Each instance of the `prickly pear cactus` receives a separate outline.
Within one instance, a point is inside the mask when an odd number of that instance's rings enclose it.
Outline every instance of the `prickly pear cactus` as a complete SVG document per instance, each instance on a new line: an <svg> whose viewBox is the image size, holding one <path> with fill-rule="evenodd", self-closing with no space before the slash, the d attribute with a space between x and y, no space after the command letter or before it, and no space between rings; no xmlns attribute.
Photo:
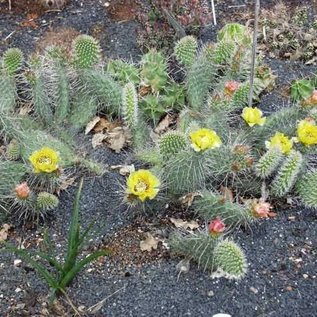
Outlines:
<svg viewBox="0 0 317 317"><path fill-rule="evenodd" d="M196 38L192 36L187 36L179 40L175 46L174 52L177 60L183 65L187 68L191 66L193 63L196 56L196 52L198 47L198 44Z"/></svg>
<svg viewBox="0 0 317 317"><path fill-rule="evenodd" d="M174 131L170 131L172 132L165 133L160 139L159 143L160 153L162 154L163 158L168 159L172 158L173 156L174 155L185 149L188 145L188 143L186 137L182 133Z"/></svg>

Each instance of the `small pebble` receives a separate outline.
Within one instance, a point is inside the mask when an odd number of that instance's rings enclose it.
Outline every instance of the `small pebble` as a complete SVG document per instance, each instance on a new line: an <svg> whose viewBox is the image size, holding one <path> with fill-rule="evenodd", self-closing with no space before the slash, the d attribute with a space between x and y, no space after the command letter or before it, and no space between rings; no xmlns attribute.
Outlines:
<svg viewBox="0 0 317 317"><path fill-rule="evenodd" d="M22 291L22 289L18 287L15 289L16 294L17 293L18 293Z"/></svg>
<svg viewBox="0 0 317 317"><path fill-rule="evenodd" d="M306 279L309 277L308 274L303 274L303 277Z"/></svg>
<svg viewBox="0 0 317 317"><path fill-rule="evenodd" d="M214 292L213 291L209 291L207 294L208 297L210 297L214 296Z"/></svg>
<svg viewBox="0 0 317 317"><path fill-rule="evenodd" d="M231 317L231 315L227 314L219 313L212 316L213 317Z"/></svg>
<svg viewBox="0 0 317 317"><path fill-rule="evenodd" d="M14 262L14 266L17 267L21 266L22 262L23 261L19 259L15 259Z"/></svg>
<svg viewBox="0 0 317 317"><path fill-rule="evenodd" d="M258 292L258 290L252 286L251 285L250 290L255 294L259 293Z"/></svg>

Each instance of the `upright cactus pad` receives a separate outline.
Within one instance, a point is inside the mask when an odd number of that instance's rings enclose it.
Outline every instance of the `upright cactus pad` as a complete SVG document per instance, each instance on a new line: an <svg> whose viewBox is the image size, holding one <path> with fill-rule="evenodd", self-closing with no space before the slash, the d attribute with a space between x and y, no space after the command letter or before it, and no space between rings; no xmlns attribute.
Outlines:
<svg viewBox="0 0 317 317"><path fill-rule="evenodd" d="M198 47L198 44L196 38L192 36L186 36L179 40L175 46L174 52L177 60L183 65L187 68L191 66L196 56L196 52Z"/></svg>
<svg viewBox="0 0 317 317"><path fill-rule="evenodd" d="M200 111L205 104L208 96L210 85L214 76L214 71L211 63L209 62L204 54L200 54L191 67L188 72L187 77L187 90L189 102L193 110Z"/></svg>
<svg viewBox="0 0 317 317"><path fill-rule="evenodd" d="M301 178L296 184L296 191L300 198L307 207L316 208L317 208L317 170L312 170Z"/></svg>
<svg viewBox="0 0 317 317"><path fill-rule="evenodd" d="M164 134L160 139L159 145L160 151L164 159L168 159L172 157L176 154L183 150L187 147L187 140L184 134L175 131L171 131Z"/></svg>
<svg viewBox="0 0 317 317"><path fill-rule="evenodd" d="M93 37L86 35L80 35L74 40L73 47L74 60L77 67L85 69L86 68L90 68L95 65L99 61L100 57L100 47L98 43Z"/></svg>
<svg viewBox="0 0 317 317"><path fill-rule="evenodd" d="M122 94L122 103L123 109L122 109L124 121L129 128L134 128L137 126L138 118L138 99L137 92L133 83L129 83L124 86Z"/></svg>
<svg viewBox="0 0 317 317"><path fill-rule="evenodd" d="M150 86L153 91L157 92L163 89L166 85L168 80L167 65L166 61L162 53L158 52L153 49L143 56L141 62L141 66L142 66L140 75L143 82L145 86Z"/></svg>
<svg viewBox="0 0 317 317"><path fill-rule="evenodd" d="M275 147L273 147L267 151L259 160L257 164L255 165L255 169L256 175L262 178L265 178L270 176L276 170L280 163L283 157L283 155L279 148Z"/></svg>
<svg viewBox="0 0 317 317"><path fill-rule="evenodd" d="M4 68L9 75L13 75L14 74L21 68L23 61L23 54L21 50L17 48L9 48L3 55L3 64Z"/></svg>
<svg viewBox="0 0 317 317"><path fill-rule="evenodd" d="M279 169L278 172L271 185L271 190L274 195L278 197L282 197L290 191L295 183L303 165L303 157L301 153L294 150L289 153L287 157Z"/></svg>
<svg viewBox="0 0 317 317"><path fill-rule="evenodd" d="M219 269L224 273L225 277L235 279L240 279L244 277L247 271L247 261L243 251L237 244L232 241L228 240L223 240L217 244L215 248L213 253L215 266Z"/></svg>
<svg viewBox="0 0 317 317"><path fill-rule="evenodd" d="M54 195L47 192L40 192L37 197L36 200L36 206L39 210L44 211L48 211L53 209L57 207L59 203L59 199Z"/></svg>

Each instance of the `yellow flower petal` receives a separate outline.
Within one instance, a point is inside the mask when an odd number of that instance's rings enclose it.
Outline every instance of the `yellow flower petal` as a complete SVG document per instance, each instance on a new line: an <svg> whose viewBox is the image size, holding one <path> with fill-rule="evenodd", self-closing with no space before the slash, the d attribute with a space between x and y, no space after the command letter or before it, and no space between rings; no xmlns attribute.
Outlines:
<svg viewBox="0 0 317 317"><path fill-rule="evenodd" d="M263 114L261 110L255 107L245 107L242 112L242 117L249 126L252 127L257 124L258 125L263 126L266 120L266 118L261 116L263 115Z"/></svg>
<svg viewBox="0 0 317 317"><path fill-rule="evenodd" d="M208 149L212 149L221 146L222 143L221 140L217 134L214 130L206 129L200 129L196 131L191 133L190 132L190 136L192 144L191 145L194 150L198 152L203 151Z"/></svg>
<svg viewBox="0 0 317 317"><path fill-rule="evenodd" d="M130 174L127 180L127 188L126 190L127 194L132 194L143 202L147 199L151 199L155 198L159 191L160 182L158 178L149 171L147 170L141 169Z"/></svg>
<svg viewBox="0 0 317 317"><path fill-rule="evenodd" d="M293 139L289 139L287 136L280 132L276 132L274 136L268 141L266 141L266 147L269 149L273 147L278 147L282 152L282 153L286 154L290 152L293 146Z"/></svg>
<svg viewBox="0 0 317 317"><path fill-rule="evenodd" d="M314 121L304 120L303 120L298 124L297 131L298 140L306 146L316 145L317 143L317 127Z"/></svg>
<svg viewBox="0 0 317 317"><path fill-rule="evenodd" d="M58 153L52 149L48 147L44 147L39 150L32 153L29 159L33 167L35 173L51 173L57 170L58 169L58 165L59 157Z"/></svg>

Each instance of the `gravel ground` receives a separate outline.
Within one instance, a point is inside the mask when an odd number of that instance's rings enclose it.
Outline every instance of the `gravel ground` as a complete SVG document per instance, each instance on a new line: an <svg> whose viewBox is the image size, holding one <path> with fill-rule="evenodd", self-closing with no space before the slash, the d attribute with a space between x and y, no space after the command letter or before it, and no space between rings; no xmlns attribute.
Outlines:
<svg viewBox="0 0 317 317"><path fill-rule="evenodd" d="M139 243L146 231L164 236L165 225L157 225L153 218L146 218L132 213L122 203L120 193L124 178L114 171L109 170L103 177L86 179L81 199L81 217L84 228L93 218L99 221L90 243L96 245L117 243L123 247L112 256L89 266L75 279L68 292L72 302L83 310L107 298L98 312L88 316L148 316L152 317L171 316L182 316L208 317L221 312L237 317L298 317L317 317L317 248L317 211L295 208L288 211L279 211L276 218L261 221L249 230L236 232L234 239L244 248L249 264L249 271L245 279L239 282L222 279L212 279L193 265L188 273L180 275L176 267L180 259L170 259L161 245L158 251L148 255L140 254ZM135 41L138 24L133 21L114 23L109 19L102 3L98 0L74 1L65 11L48 13L40 17L41 28L20 31L18 24L24 17L1 16L0 21L1 39L18 29L7 42L0 44L0 52L9 46L18 46L27 54L35 49L37 40L51 28L63 26L72 27L77 31L92 34L97 27L103 30L99 37L105 56L138 59L139 51ZM24 263L16 268L13 264L16 256L0 254L0 316L43 316L43 304L47 288L32 269ZM278 77L276 90L265 95L259 106L267 113L290 103L283 92L286 86L293 80L316 71L316 66L306 66L300 63L272 60L268 62ZM61 196L61 204L49 225L59 256L63 254L72 203L76 188L72 187ZM91 157L110 166L134 162L130 152L116 154L105 148L90 151ZM17 230L11 234L12 238L17 236L34 245L39 237L38 232ZM202 40L213 39L216 31L211 27L201 32ZM84 150L90 148L89 137L78 136ZM49 316L73 316L69 310L62 313L54 313Z"/></svg>

